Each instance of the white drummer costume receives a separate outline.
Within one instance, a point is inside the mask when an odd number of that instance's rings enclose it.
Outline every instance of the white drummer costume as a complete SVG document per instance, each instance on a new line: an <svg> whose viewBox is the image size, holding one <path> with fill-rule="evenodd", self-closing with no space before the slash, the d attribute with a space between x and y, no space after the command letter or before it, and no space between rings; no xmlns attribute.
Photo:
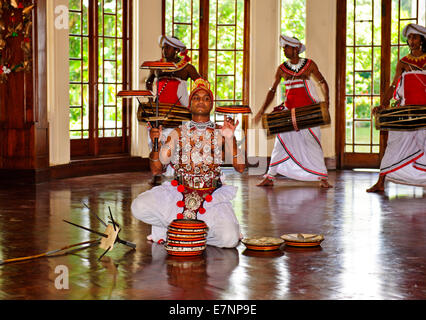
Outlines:
<svg viewBox="0 0 426 320"><path fill-rule="evenodd" d="M183 106L188 107L189 102L188 97L187 81L173 76L173 72L179 71L187 66L191 60L187 53L188 51L185 45L179 40L175 38L167 36L159 36L159 44L161 48L166 44L171 46L180 50L180 54L182 58L177 64L176 62L177 68L171 71L163 70L161 75L159 79L159 102L162 103L174 104ZM161 61L166 62L165 58L162 58ZM167 75L168 72L171 75Z"/></svg>
<svg viewBox="0 0 426 320"><path fill-rule="evenodd" d="M277 173L292 179L303 181L310 181L327 180L328 176L320 140L321 138L320 127L316 127L297 131L279 133L276 138L274 148L272 152L269 170L265 176L269 179L274 180ZM297 79L284 82L286 89L284 105L286 109L291 109L314 104L319 102L319 100L314 83L309 79ZM300 58L299 64L294 65L287 61L280 66L281 71L293 77L302 75L313 61L305 58ZM281 47L288 45L296 47L301 46L300 53L305 52L305 46L296 39L284 36L280 36L280 43Z"/></svg>
<svg viewBox="0 0 426 320"><path fill-rule="evenodd" d="M426 128L413 131L389 131L387 145L380 167L380 175L385 177L390 181L397 183L415 185L426 186ZM401 76L396 87L394 94L394 98L400 106L411 105L421 105L426 106L426 52L421 57L414 57L410 55L403 57L400 61L410 67L411 71L405 71ZM426 38L426 28L418 25L409 24L404 29L402 34L406 37L412 33L421 35Z"/></svg>
<svg viewBox="0 0 426 320"><path fill-rule="evenodd" d="M166 70L162 70L162 74L159 78L158 85L159 103L171 104L188 107L189 103L189 99L187 85L187 81L173 76L173 72L181 70L187 66L191 60L187 53L188 51L185 45L179 40L172 37L161 35L158 41L161 48L166 44L170 45L172 47L179 49L182 59L176 64L177 68L169 72ZM161 141L165 142L166 137L172 132L173 128L164 127L162 133ZM169 176L173 176L173 170L169 165L164 175ZM149 138L149 147L152 148L152 142ZM160 61L162 62L166 62L164 56Z"/></svg>
<svg viewBox="0 0 426 320"><path fill-rule="evenodd" d="M231 200L235 197L237 188L229 185L224 185L220 167L222 163L222 137L214 122L198 123L191 120L178 127L172 134L176 133L178 136L176 145L172 147L166 145L161 148L160 155L165 148L172 150L171 162L175 171L175 179L171 182L166 182L139 195L133 202L131 207L132 213L136 218L152 226L151 239L156 242L161 242L167 239L167 228L174 219L199 219L205 222L209 229L207 235L207 244L212 246L232 248L238 245L240 236L240 226L232 208ZM213 95L210 90L198 85L191 93L191 97L197 91L202 89L208 91L213 102ZM198 79L195 84L199 83Z"/></svg>

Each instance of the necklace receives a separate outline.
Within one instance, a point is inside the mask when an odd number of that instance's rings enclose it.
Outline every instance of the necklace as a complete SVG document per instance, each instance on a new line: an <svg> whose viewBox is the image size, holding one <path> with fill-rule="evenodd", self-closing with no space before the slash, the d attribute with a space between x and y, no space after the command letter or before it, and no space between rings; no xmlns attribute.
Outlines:
<svg viewBox="0 0 426 320"><path fill-rule="evenodd" d="M298 63L296 64L292 64L289 60L285 62L286 67L293 71L297 73L298 72L303 68L306 63L306 59L304 58L300 58Z"/></svg>
<svg viewBox="0 0 426 320"><path fill-rule="evenodd" d="M210 120L206 122L196 122L192 120L189 123L189 129L191 129L195 127L197 130L201 130L203 131L207 129L208 128L214 129L215 128L215 124L211 121Z"/></svg>

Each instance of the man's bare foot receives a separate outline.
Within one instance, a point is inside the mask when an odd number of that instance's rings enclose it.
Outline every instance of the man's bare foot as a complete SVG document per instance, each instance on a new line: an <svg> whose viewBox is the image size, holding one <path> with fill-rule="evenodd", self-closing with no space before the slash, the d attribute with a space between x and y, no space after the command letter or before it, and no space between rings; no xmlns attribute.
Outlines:
<svg viewBox="0 0 426 320"><path fill-rule="evenodd" d="M334 187L330 184L329 184L327 180L320 180L320 188L332 188Z"/></svg>
<svg viewBox="0 0 426 320"><path fill-rule="evenodd" d="M274 184L273 180L267 177L265 178L264 179L264 180L258 184L256 185L259 186L273 186Z"/></svg>
<svg viewBox="0 0 426 320"><path fill-rule="evenodd" d="M377 183L368 189L366 191L370 193L375 193L384 192L384 184L379 181Z"/></svg>
<svg viewBox="0 0 426 320"><path fill-rule="evenodd" d="M385 176L386 175L381 175L375 185L374 185L365 191L372 193L373 192L377 193L382 192L384 192Z"/></svg>
<svg viewBox="0 0 426 320"><path fill-rule="evenodd" d="M153 241L152 235L148 235L147 238L148 241Z"/></svg>

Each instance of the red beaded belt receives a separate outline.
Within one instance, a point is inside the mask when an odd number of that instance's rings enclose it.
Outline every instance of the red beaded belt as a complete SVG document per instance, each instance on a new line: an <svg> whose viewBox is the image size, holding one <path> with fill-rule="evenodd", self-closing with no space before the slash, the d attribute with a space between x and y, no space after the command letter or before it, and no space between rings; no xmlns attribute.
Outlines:
<svg viewBox="0 0 426 320"><path fill-rule="evenodd" d="M209 202L213 201L212 194L216 189L216 187L202 188L193 188L180 184L179 184L177 180L174 180L171 182L172 186L176 187L178 192L182 193L183 199L177 202L177 206L180 208L183 208L183 212L177 215L177 219L197 219L197 214L205 214L206 210L203 206L204 201Z"/></svg>

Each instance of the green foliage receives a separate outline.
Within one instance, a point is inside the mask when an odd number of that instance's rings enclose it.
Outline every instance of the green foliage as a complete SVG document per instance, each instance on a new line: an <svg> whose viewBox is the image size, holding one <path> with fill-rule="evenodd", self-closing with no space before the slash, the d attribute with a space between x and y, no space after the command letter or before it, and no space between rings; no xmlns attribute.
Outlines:
<svg viewBox="0 0 426 320"><path fill-rule="evenodd" d="M346 40L347 44L346 67L346 95L355 95L355 101L352 97L348 96L346 100L346 120L351 123L352 119L372 119L371 109L380 103L381 47L381 1L377 0L347 0L347 31ZM371 129L374 139L378 139L378 135L377 130L371 128L370 121L356 122L355 139L355 143L371 143ZM392 27L391 40L392 44L398 44L398 38L404 26L412 21L403 21L401 25L401 30L398 30L398 12L399 0L392 0ZM392 47L391 52L391 70L393 78L397 62L400 58L408 53L408 47L402 47L398 56L398 47ZM413 17L413 1L401 1L400 14L401 18ZM352 137L347 134L346 142L351 144ZM354 45L355 49L350 47Z"/></svg>
<svg viewBox="0 0 426 320"><path fill-rule="evenodd" d="M123 17L122 0L98 0L98 32L99 36L98 41L98 94L99 128L110 128L121 127L122 115L121 101L117 106L116 95L119 89L116 84L122 83L123 57L123 44L121 39L123 31ZM70 12L70 31L69 50L70 60L69 64L70 84L70 130L88 130L88 92L87 88L89 64L88 31L88 0L84 0L82 9L80 0L69 0L70 10L82 10L83 14L76 12ZM81 133L71 131L70 138L81 138ZM116 136L116 130L110 130L105 136ZM83 137L88 137L87 131L83 131ZM111 37L119 37L117 40Z"/></svg>

